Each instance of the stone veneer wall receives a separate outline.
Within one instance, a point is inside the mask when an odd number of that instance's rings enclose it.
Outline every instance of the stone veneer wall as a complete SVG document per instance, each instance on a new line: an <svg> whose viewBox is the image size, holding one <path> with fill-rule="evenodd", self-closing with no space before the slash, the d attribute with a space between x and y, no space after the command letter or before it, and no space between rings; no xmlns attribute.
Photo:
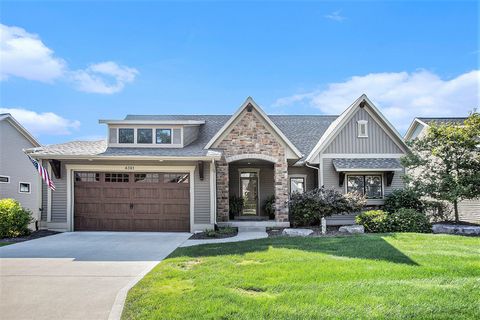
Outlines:
<svg viewBox="0 0 480 320"><path fill-rule="evenodd" d="M222 160L216 162L217 176L217 217L218 221L228 221L229 217L229 189L228 164L225 158L241 154L257 154L270 156L276 159L274 166L274 176L276 204L276 210L275 217L276 221L288 221L288 166L285 155L285 148L268 129L258 113L254 109L250 112L245 110L238 116L240 118L231 130L215 148L222 149L224 155Z"/></svg>

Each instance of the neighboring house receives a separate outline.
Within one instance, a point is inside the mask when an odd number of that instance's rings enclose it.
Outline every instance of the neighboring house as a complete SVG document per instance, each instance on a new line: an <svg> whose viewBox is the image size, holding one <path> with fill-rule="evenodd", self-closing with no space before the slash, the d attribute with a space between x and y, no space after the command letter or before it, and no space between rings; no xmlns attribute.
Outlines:
<svg viewBox="0 0 480 320"><path fill-rule="evenodd" d="M443 124L452 123L461 126L468 117L431 117L429 118L415 118L411 124L405 135L405 141L409 141L418 138L420 139L425 136L429 127L432 123ZM480 198L475 200L467 200L460 202L458 206L459 212L459 216L460 220L475 223L480 223Z"/></svg>
<svg viewBox="0 0 480 320"><path fill-rule="evenodd" d="M22 206L31 210L35 220L39 220L40 214L40 207L39 202L41 195L39 188L41 182L38 174L31 162L25 154L23 150L37 147L40 147L39 142L21 125L9 114L0 114L0 199L7 198L12 198L20 202Z"/></svg>
<svg viewBox="0 0 480 320"><path fill-rule="evenodd" d="M268 115L249 97L233 115L129 115L123 120L99 120L108 126L108 140L91 142L80 141L48 146L31 151L32 156L43 161L52 170L56 191L45 190L41 202L43 227L62 230L194 231L213 227L214 223L235 225L249 223L270 226L289 226L288 203L289 192L301 192L322 186L332 187L342 192L357 191L367 194L368 204L374 206L383 204L385 196L396 188L402 188L404 171L398 159L408 150L401 136L366 96L362 95L339 116L313 115ZM229 200L230 196L241 196L246 200L241 216L229 219ZM275 219L270 221L257 221L268 220L263 207L266 199L273 195L276 199ZM328 219L329 224L352 224L355 216L336 216Z"/></svg>

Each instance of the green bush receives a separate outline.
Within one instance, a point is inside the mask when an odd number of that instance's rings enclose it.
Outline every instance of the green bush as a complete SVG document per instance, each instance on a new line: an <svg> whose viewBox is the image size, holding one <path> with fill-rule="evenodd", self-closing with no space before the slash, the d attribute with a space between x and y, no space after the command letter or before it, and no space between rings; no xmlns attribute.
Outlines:
<svg viewBox="0 0 480 320"><path fill-rule="evenodd" d="M20 203L12 199L2 199L0 202L0 238L9 237L16 237L28 234L31 232L28 228L29 223L33 220L30 211L21 207Z"/></svg>
<svg viewBox="0 0 480 320"><path fill-rule="evenodd" d="M403 189L398 189L394 190L391 194L387 195L385 199L384 210L391 213L395 212L402 208L406 208L413 209L418 212L425 212L425 204L421 201L421 197L414 190L407 188Z"/></svg>
<svg viewBox="0 0 480 320"><path fill-rule="evenodd" d="M357 216L356 215L355 221L356 223L364 226L366 232L377 233L389 232L388 228L387 217L387 213L381 210L371 210L363 212Z"/></svg>
<svg viewBox="0 0 480 320"><path fill-rule="evenodd" d="M388 214L388 219L387 217L389 232L412 232L427 233L431 232L431 225L427 217L424 213L418 212L413 209L401 208L392 214Z"/></svg>
<svg viewBox="0 0 480 320"><path fill-rule="evenodd" d="M323 187L302 193L293 193L290 198L289 205L290 219L293 226L305 226L318 225L322 218L330 216L334 214L343 214L354 213L360 211L366 203L365 197L356 193L350 193L344 194L334 189L330 189Z"/></svg>
<svg viewBox="0 0 480 320"><path fill-rule="evenodd" d="M356 217L356 223L364 226L366 232L378 233L391 232L412 232L427 233L431 232L431 225L426 215L412 209L402 208L393 213L389 213L381 210L373 210L364 212Z"/></svg>
<svg viewBox="0 0 480 320"><path fill-rule="evenodd" d="M238 197L234 195L229 197L229 216L230 220L233 220L235 216L237 216L241 214L243 209L244 204L244 200L242 197Z"/></svg>
<svg viewBox="0 0 480 320"><path fill-rule="evenodd" d="M265 200L264 209L266 214L268 215L269 219L273 220L275 217L275 196L273 195L269 197L268 197L266 201Z"/></svg>

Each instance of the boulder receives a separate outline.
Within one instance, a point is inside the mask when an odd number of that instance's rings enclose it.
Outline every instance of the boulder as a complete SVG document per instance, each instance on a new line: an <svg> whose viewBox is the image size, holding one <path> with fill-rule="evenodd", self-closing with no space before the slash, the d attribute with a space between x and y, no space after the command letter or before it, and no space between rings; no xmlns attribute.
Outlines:
<svg viewBox="0 0 480 320"><path fill-rule="evenodd" d="M307 237L313 233L313 230L309 229L303 229L291 228L287 228L283 230L282 235L291 236Z"/></svg>
<svg viewBox="0 0 480 320"><path fill-rule="evenodd" d="M353 234L359 234L364 233L364 227L361 225L350 225L346 226L342 226L339 228L339 232L341 232Z"/></svg>

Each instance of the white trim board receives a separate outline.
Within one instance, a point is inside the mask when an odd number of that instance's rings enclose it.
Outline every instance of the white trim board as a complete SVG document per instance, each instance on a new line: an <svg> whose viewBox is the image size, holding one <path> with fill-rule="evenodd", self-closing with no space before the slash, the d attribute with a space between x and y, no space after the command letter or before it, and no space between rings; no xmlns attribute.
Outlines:
<svg viewBox="0 0 480 320"><path fill-rule="evenodd" d="M195 201L194 192L194 177L196 166L134 166L116 165L84 165L66 164L67 182L67 231L74 231L74 190L73 171L80 171L107 172L111 171L126 172L188 172L190 176L190 232L195 231L194 216L194 205Z"/></svg>

